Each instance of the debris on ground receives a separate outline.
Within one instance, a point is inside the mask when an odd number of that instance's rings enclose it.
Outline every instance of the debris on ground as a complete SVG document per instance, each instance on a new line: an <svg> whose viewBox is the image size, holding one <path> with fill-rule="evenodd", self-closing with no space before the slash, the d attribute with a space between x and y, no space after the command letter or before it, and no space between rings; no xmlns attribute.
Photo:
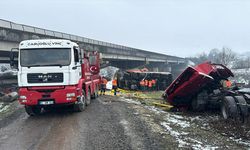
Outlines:
<svg viewBox="0 0 250 150"><path fill-rule="evenodd" d="M11 92L7 94L1 93L0 94L0 101L3 102L12 102L18 98L18 93L16 92Z"/></svg>

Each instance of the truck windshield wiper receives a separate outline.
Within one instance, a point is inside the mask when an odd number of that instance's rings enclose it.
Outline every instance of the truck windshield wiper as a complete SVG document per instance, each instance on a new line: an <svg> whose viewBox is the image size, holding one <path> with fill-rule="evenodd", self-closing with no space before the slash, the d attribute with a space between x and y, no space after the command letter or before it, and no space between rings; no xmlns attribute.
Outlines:
<svg viewBox="0 0 250 150"><path fill-rule="evenodd" d="M33 65L27 66L28 68L33 67L46 66L57 66L62 67L62 65L60 64L46 64L42 65L41 64L37 65Z"/></svg>
<svg viewBox="0 0 250 150"><path fill-rule="evenodd" d="M31 65L27 66L28 68L33 67L44 66L42 65Z"/></svg>
<svg viewBox="0 0 250 150"><path fill-rule="evenodd" d="M49 64L45 65L40 65L43 66L58 66L62 67L62 64Z"/></svg>

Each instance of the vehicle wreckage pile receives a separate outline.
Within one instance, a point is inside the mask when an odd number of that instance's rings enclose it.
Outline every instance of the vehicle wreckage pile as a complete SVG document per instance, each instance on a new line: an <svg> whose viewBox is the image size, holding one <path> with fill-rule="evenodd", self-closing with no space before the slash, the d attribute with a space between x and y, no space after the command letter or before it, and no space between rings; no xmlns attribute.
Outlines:
<svg viewBox="0 0 250 150"><path fill-rule="evenodd" d="M0 101L3 102L10 102L14 101L17 97L17 95L18 95L16 91L17 91L17 77L16 72L8 70L4 71L6 72L0 72Z"/></svg>
<svg viewBox="0 0 250 150"><path fill-rule="evenodd" d="M250 93L245 91L241 90L236 86L227 87L223 86L223 83L228 82L229 77L234 77L233 73L226 66L219 64L213 64L209 62L205 62L194 67L189 67L184 70L183 73L178 76L165 91L163 95L166 101L178 109L191 109L195 111L203 111L207 108L215 108L220 109L222 114L225 119L236 119L244 122L248 116L248 110L250 102Z"/></svg>
<svg viewBox="0 0 250 150"><path fill-rule="evenodd" d="M144 69L130 70L124 71L120 70L117 72L117 76L118 84L119 88L133 90L142 90L146 91L155 90L164 90L169 86L172 81L172 74L169 72L149 72L145 67ZM140 85L141 81L145 81L147 82L154 81L154 84L152 88L149 87L151 86L143 85L143 88L141 84Z"/></svg>

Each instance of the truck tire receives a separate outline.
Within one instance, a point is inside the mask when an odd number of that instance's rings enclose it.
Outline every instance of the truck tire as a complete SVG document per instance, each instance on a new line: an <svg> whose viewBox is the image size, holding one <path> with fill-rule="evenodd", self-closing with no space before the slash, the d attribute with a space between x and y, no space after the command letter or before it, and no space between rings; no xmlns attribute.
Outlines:
<svg viewBox="0 0 250 150"><path fill-rule="evenodd" d="M86 97L86 106L90 105L91 101L91 92L89 88L88 90L88 95Z"/></svg>
<svg viewBox="0 0 250 150"><path fill-rule="evenodd" d="M41 114L41 107L33 106L25 106L25 110L28 115L33 116Z"/></svg>
<svg viewBox="0 0 250 150"><path fill-rule="evenodd" d="M94 99L98 97L98 91L97 87L96 87L94 92L92 96L91 94L91 99Z"/></svg>
<svg viewBox="0 0 250 150"><path fill-rule="evenodd" d="M85 93L83 89L82 94L82 95L77 101L74 105L74 111L79 112L80 112L84 111L86 107L86 104Z"/></svg>
<svg viewBox="0 0 250 150"><path fill-rule="evenodd" d="M225 96L223 100L222 99L221 112L224 119L234 119L238 117L238 114L237 105L233 97L231 96Z"/></svg>
<svg viewBox="0 0 250 150"><path fill-rule="evenodd" d="M193 99L192 98L191 106L193 111L197 111L200 112L205 110L207 102L208 96L206 91L204 91L199 94Z"/></svg>
<svg viewBox="0 0 250 150"><path fill-rule="evenodd" d="M235 96L235 98L238 103L238 108L240 115L240 121L242 122L246 121L245 120L248 116L248 108L247 103L243 96Z"/></svg>

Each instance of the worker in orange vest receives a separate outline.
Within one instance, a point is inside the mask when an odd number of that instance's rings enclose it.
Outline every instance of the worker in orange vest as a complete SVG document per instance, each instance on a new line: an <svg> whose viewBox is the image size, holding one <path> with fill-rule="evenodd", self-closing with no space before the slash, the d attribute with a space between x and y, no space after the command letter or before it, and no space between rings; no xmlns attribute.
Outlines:
<svg viewBox="0 0 250 150"><path fill-rule="evenodd" d="M146 81L142 80L140 82L140 88L143 92L145 88L145 82Z"/></svg>
<svg viewBox="0 0 250 150"><path fill-rule="evenodd" d="M112 88L114 91L114 95L116 95L117 89L117 79L113 79L112 82Z"/></svg>
<svg viewBox="0 0 250 150"><path fill-rule="evenodd" d="M230 80L226 80L225 83L227 88L231 88L232 84Z"/></svg>
<svg viewBox="0 0 250 150"><path fill-rule="evenodd" d="M148 88L148 80L145 80L145 90L149 89Z"/></svg>
<svg viewBox="0 0 250 150"><path fill-rule="evenodd" d="M154 79L152 79L152 89L155 90L156 90L156 80Z"/></svg>
<svg viewBox="0 0 250 150"><path fill-rule="evenodd" d="M108 82L106 78L103 77L101 80L101 95L105 95L106 87L107 82Z"/></svg>
<svg viewBox="0 0 250 150"><path fill-rule="evenodd" d="M151 91L152 89L152 80L149 80L148 83L148 90Z"/></svg>

